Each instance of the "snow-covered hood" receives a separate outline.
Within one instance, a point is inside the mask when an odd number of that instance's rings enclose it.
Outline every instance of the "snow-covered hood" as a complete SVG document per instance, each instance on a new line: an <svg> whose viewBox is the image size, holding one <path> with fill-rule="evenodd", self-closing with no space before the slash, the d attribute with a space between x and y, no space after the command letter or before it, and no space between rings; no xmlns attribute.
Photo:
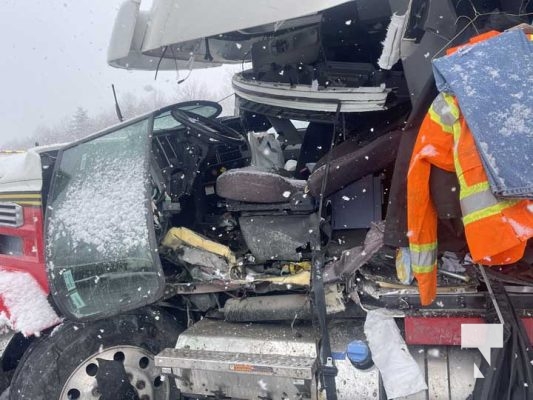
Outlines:
<svg viewBox="0 0 533 400"><path fill-rule="evenodd" d="M141 0L127 0L121 7L116 19L108 52L108 63L116 67L136 69L172 69L188 67L201 68L220 65L220 62L241 62L249 52L251 43L245 37L263 34L310 22L295 20L302 17L315 15L324 10L353 0L193 0L155 0L149 12L139 10ZM238 46L213 37L234 31L243 37ZM205 39L209 37L209 50L214 54L212 59L206 58ZM178 45L184 51L179 52L176 48L166 49L164 47ZM189 60L191 53L198 55L196 58Z"/></svg>
<svg viewBox="0 0 533 400"><path fill-rule="evenodd" d="M37 152L30 150L29 151L12 153L0 153L0 193L13 192L37 192L41 190L42 184L41 158Z"/></svg>

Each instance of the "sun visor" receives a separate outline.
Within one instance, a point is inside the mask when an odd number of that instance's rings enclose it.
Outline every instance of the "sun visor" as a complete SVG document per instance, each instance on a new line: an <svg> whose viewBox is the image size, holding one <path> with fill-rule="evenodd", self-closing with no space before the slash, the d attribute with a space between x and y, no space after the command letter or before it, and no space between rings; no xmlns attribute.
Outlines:
<svg viewBox="0 0 533 400"><path fill-rule="evenodd" d="M283 29L284 21L316 13L351 0L344 0L232 0L155 0L149 16L149 23L145 33L142 51L144 52L170 45L237 31L241 33L252 28L275 23L272 30Z"/></svg>
<svg viewBox="0 0 533 400"><path fill-rule="evenodd" d="M146 11L139 11L140 0L128 0L121 5L116 17L108 50L108 61L109 65L119 68L138 70L147 70L152 71L156 69L163 70L169 70L213 67L222 65L219 63L200 60L177 59L164 54L160 52L154 52L151 54L143 54L142 49L143 41L147 30L150 13Z"/></svg>

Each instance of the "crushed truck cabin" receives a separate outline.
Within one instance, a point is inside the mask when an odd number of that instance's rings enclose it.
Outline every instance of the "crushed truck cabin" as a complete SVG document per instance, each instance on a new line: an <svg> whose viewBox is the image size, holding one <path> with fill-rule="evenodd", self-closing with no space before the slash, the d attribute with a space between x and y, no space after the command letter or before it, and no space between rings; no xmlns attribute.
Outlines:
<svg viewBox="0 0 533 400"><path fill-rule="evenodd" d="M130 399L150 400L197 399L526 399L533 398L533 278L532 114L533 38L530 23L533 2L509 1L399 0L217 1L155 0L150 10L141 9L139 0L128 0L119 8L108 51L108 62L112 67L139 70L201 69L236 63L244 68L232 77L236 115L222 116L220 103L198 99L163 107L68 144L0 154L0 321L4 328L16 332L2 355L2 389L9 387L9 400ZM511 47L517 58L505 57Z"/></svg>

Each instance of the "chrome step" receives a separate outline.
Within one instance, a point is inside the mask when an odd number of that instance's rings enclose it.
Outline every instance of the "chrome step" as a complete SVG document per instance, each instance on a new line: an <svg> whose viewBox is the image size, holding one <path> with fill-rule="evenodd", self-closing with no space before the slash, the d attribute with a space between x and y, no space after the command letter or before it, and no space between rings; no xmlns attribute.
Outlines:
<svg viewBox="0 0 533 400"><path fill-rule="evenodd" d="M163 368L169 368L192 369L206 371L228 372L240 374L247 374L273 376L297 379L313 379L315 371L316 359L312 358L286 355L272 354L255 354L200 350L182 349L173 349L169 348L164 350L156 356L155 360L156 366Z"/></svg>
<svg viewBox="0 0 533 400"><path fill-rule="evenodd" d="M316 363L317 358L315 333L311 325L304 323L294 326L290 324L245 323L233 323L221 320L210 320L205 318L189 328L180 335L174 349L165 349L155 357L155 362L163 374L172 376L182 394L193 397L200 395L221 398L244 399L290 399L317 400Z"/></svg>

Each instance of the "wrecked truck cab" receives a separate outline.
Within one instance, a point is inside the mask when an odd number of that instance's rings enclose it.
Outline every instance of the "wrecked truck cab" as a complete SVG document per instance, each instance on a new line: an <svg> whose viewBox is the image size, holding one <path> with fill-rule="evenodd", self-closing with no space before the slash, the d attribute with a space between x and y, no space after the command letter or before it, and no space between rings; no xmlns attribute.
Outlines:
<svg viewBox="0 0 533 400"><path fill-rule="evenodd" d="M47 207L45 232L47 270L54 300L64 315L75 320L103 318L153 303L164 295L165 283L164 273L158 252L159 242L166 233L171 215L178 215L181 210L180 200L193 194L193 190L201 175L201 165L212 147L216 147L224 137L205 122L221 114L219 104L207 102L187 102L160 110L70 144L61 150L56 161ZM225 128L235 133L228 139L244 145L245 140L230 128ZM194 118L202 118L203 124L196 123Z"/></svg>
<svg viewBox="0 0 533 400"><path fill-rule="evenodd" d="M47 270L54 300L63 315L70 319L84 321L108 317L181 294L205 311L215 310L228 300L227 292L266 294L278 292L297 294L297 304L305 304L304 292L310 285L310 265L313 239L318 233L320 184L325 173L326 154L318 161L319 167L305 179L296 178L296 172L257 165L258 149L253 149L263 140L271 140L262 156L278 149L281 159L294 153L294 149L285 152L273 133L249 133L250 142L244 137L242 123L250 127L256 119L218 118L222 108L216 103L196 101L170 106L67 145L60 152L56 161L47 205L45 230ZM392 163L400 136L398 132L380 137L365 145L349 140L335 149L340 153L330 160L333 165L330 181L325 189L328 205L328 220L320 235L330 258L351 247L354 242L339 238L346 232L360 238L382 214L381 178L371 176ZM311 123L305 130L331 136L335 125ZM360 216L357 221L343 221L346 213L357 209ZM331 268L327 280L338 283L342 274ZM332 289L332 297L342 296L343 287ZM201 294L218 293L202 304ZM281 298L278 311L289 304L288 298ZM224 311L226 318L232 319L229 305ZM350 270L343 273L349 277L354 273ZM247 319L260 320L258 315ZM281 319L282 314L270 318Z"/></svg>
<svg viewBox="0 0 533 400"><path fill-rule="evenodd" d="M405 213L405 192L394 187L405 183L410 153L403 148L403 168L399 159L403 144L413 138L434 94L430 59L474 32L474 14L463 11L474 2L429 1L372 1L270 2L264 9L255 2L227 1L206 9L204 1L156 1L150 13L139 12L139 1L127 1L116 24L109 60L112 66L137 69L197 68L251 60L252 68L233 77L239 118L217 119L217 105L209 104L169 107L69 146L62 155L72 161L56 167L58 186L54 183L48 226L50 277L58 281L53 293L69 320L36 346L14 380L14 391L35 399L54 382L49 398L92 398L128 379L141 398L265 398L332 399L375 398L394 393L389 383L403 384L405 396L428 387L427 398L465 398L471 394L475 380L468 372L479 358L476 352L447 347L460 345L461 324L491 322L490 282L498 273L487 271L488 278L480 279L477 266L444 252L435 303L422 308L417 287L395 270L408 252L406 230L397 229L396 240L386 239L383 220L395 222ZM533 300L524 278L500 274L496 279L511 284L496 294L517 309L519 317L529 324ZM374 64L386 39L401 38L401 61L385 72ZM400 370L417 379L417 386L384 371L394 365L392 353L407 355L403 335L417 364ZM458 254L465 250L458 213L437 209L444 229L451 229ZM83 210L93 212L112 198L113 213L105 212L79 228L75 192L84 193ZM126 129L145 119L149 120L142 139ZM108 365L123 366L116 380L105 379ZM366 337L378 367L363 371L369 354ZM362 329L365 315L376 324L374 330ZM92 160L83 154L99 154L97 148L107 143L110 147ZM81 263L68 251L84 253L89 263ZM91 170L91 161L107 166L103 172ZM109 224L116 226L119 238L107 235ZM46 358L50 348L62 356L59 360ZM219 18L222 8L234 10L227 18ZM191 24L209 16L215 23ZM293 120L306 121L306 127L298 130ZM123 174L132 182L117 182ZM100 179L83 176L94 171ZM133 208L136 189L141 195Z"/></svg>

